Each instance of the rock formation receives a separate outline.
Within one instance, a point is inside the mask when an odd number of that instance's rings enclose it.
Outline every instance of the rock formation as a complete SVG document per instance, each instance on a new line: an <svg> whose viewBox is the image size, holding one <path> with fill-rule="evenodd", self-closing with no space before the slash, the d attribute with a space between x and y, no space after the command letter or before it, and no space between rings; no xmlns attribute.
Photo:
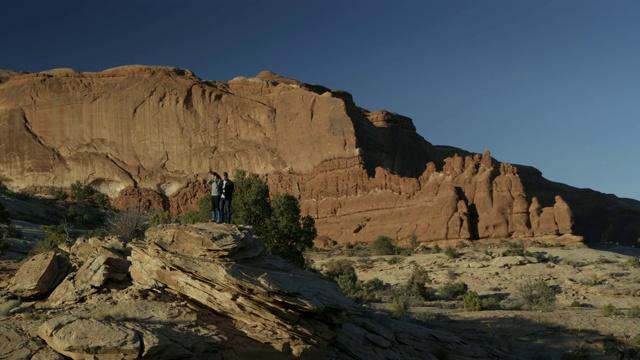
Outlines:
<svg viewBox="0 0 640 360"><path fill-rule="evenodd" d="M148 207L168 209L174 216L194 208L198 198L208 193L202 181L210 169L230 172L239 167L266 176L273 192L287 191L299 197L304 211L315 217L321 239L338 242L370 241L381 234L404 240L415 234L420 241L526 237L538 233L577 234L600 240L605 232L636 239L639 232L640 204L632 201L623 202L549 182L534 169L497 162L487 153L474 155L451 147L435 147L418 135L410 118L386 111L370 111L357 107L348 93L263 72L252 78L239 77L226 82L201 80L187 70L165 67L126 66L95 73L81 73L67 68L38 73L0 72L0 182L12 189L66 187L79 180L110 196L117 207ZM539 214L531 214L534 196L544 205ZM612 221L591 222L592 217L606 218Z"/></svg>
<svg viewBox="0 0 640 360"><path fill-rule="evenodd" d="M487 357L483 350L463 341L454 333L393 319L385 315L373 313L358 306L342 294L337 285L322 278L319 274L297 268L281 259L265 252L262 240L253 237L250 228L213 224L201 224L192 226L166 225L147 230L145 239L128 244L126 249L114 249L114 254L129 254L130 267L125 281L107 275L117 270L113 267L102 267L105 249L109 249L113 240L79 239L76 246L67 248L77 269L66 277L74 282L60 284L48 298L45 294L29 306L33 310L47 313L39 320L37 315L23 325L0 325L1 356L17 357L86 359L91 358L110 359L243 358L384 359L437 359L432 354L435 348L462 356ZM60 297L55 293L61 289L74 293L92 287L81 296L66 296L65 306L59 306ZM0 293L5 298L11 297L11 293ZM45 345L31 336L44 340ZM105 271L87 271L101 268Z"/></svg>

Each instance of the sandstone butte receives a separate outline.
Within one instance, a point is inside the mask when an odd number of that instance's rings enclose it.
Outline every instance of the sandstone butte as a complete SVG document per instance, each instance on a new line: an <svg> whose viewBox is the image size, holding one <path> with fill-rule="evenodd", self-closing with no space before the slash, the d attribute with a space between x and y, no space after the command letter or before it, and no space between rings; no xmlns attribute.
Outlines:
<svg viewBox="0 0 640 360"><path fill-rule="evenodd" d="M299 198L303 212L314 216L319 235L317 245L373 240L382 234L403 241L414 235L422 242L555 236L583 237L587 243L635 243L640 235L640 202L549 181L536 168L497 162L489 153L475 154L449 146L434 146L417 133L411 119L388 111L370 111L356 106L350 93L304 83L265 71L252 78L239 77L229 81L202 80L186 69L135 65L91 73L62 68L38 73L0 71L0 183L14 190L30 189L44 192L51 187L66 187L78 180L108 195L119 209L136 206L165 209L175 216L196 207L197 200L208 193L203 181L209 169L221 172L240 168L260 174L268 181L272 192L288 192Z"/></svg>

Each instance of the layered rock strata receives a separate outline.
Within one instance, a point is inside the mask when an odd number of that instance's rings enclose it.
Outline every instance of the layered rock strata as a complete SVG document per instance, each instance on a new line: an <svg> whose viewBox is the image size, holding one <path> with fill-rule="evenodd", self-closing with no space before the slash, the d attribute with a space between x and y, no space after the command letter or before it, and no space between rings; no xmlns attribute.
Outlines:
<svg viewBox="0 0 640 360"><path fill-rule="evenodd" d="M341 293L337 285L324 279L317 273L300 269L266 252L262 240L254 237L250 228L219 224L200 224L191 226L167 225L148 230L145 239L128 244L127 249L115 250L111 259L121 260L122 251L129 253L128 280L115 287L113 282L122 280L108 275L122 271L117 266L103 267L115 240L79 239L73 247L67 247L76 268L40 305L31 304L29 309L45 309L47 314L38 325L30 325L30 335L15 327L0 326L8 335L0 343L8 346L0 355L43 358L91 359L262 358L363 359L435 359L434 348L458 354L484 358L490 355L447 330L434 329L376 314L358 306ZM74 295L65 297L62 306L59 291ZM34 339L30 336L39 336L46 344Z"/></svg>
<svg viewBox="0 0 640 360"><path fill-rule="evenodd" d="M273 191L286 191L298 195L306 212L316 217L320 237L338 242L369 241L382 234L405 240L414 233L421 241L519 237L553 233L562 234L573 233L573 221L588 225L586 218L602 208L592 208L584 214L572 204L580 204L571 188L552 185L534 172L526 172L531 179L520 179L516 167L496 162L488 155L450 156L463 150L436 148L416 133L412 120L394 113L358 108L350 94L264 72L252 78L239 77L226 82L201 80L187 70L165 67L126 66L95 73L81 73L67 68L38 73L2 72L0 86L0 182L12 189L62 187L81 181L108 195L119 208L143 207L161 208L177 215L195 208L198 198L208 193L202 182L209 170L221 172L241 168L266 176ZM545 184L544 193L526 190L522 184L537 184ZM535 205L534 196L540 197L540 210ZM577 212L581 219L571 219ZM559 194L563 200L552 200Z"/></svg>

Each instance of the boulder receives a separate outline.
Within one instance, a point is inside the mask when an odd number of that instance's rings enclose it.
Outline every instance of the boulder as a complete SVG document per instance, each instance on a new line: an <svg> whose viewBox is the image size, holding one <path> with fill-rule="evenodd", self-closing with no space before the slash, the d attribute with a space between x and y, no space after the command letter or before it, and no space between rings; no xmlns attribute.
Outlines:
<svg viewBox="0 0 640 360"><path fill-rule="evenodd" d="M58 256L53 251L45 253L38 254L32 257L25 262L10 281L6 290L25 298L32 298L47 293L53 287L58 276Z"/></svg>
<svg viewBox="0 0 640 360"><path fill-rule="evenodd" d="M109 267L107 264L108 257L103 255L99 255L88 260L75 272L68 275L56 289L52 292L48 298L49 302L55 305L66 303L75 303L96 292L105 284L109 276Z"/></svg>

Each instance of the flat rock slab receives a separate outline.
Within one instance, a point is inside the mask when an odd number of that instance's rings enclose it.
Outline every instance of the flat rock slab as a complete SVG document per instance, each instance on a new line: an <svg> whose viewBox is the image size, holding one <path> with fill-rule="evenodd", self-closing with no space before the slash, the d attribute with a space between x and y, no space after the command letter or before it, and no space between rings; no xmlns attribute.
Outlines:
<svg viewBox="0 0 640 360"><path fill-rule="evenodd" d="M37 351L39 347L35 341L18 329L7 325L0 324L0 359L30 359Z"/></svg>
<svg viewBox="0 0 640 360"><path fill-rule="evenodd" d="M39 254L34 256L25 262L10 281L7 291L21 296L25 298L29 298L44 294L49 291L54 284L58 274L58 262L57 255L53 252Z"/></svg>
<svg viewBox="0 0 640 360"><path fill-rule="evenodd" d="M50 347L59 353L76 360L93 359L97 358L107 360L138 359L142 345L138 335L135 331L126 327L116 324L90 319L78 318L71 316L63 316L46 321L38 330L38 335L47 342Z"/></svg>

